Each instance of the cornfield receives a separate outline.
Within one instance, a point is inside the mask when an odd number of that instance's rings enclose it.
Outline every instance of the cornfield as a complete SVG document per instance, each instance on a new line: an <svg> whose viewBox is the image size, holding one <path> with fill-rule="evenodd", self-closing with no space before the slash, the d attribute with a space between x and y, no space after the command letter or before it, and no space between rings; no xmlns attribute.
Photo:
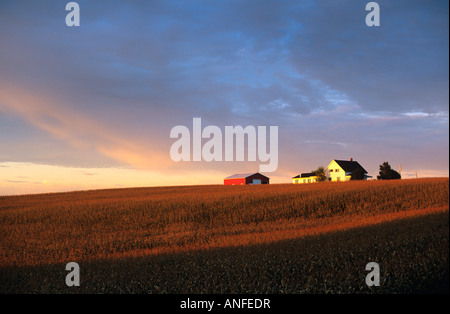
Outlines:
<svg viewBox="0 0 450 314"><path fill-rule="evenodd" d="M448 278L448 178L332 183L301 185L284 184L249 186L196 186L140 188L0 197L0 292L74 292L63 285L65 263L76 261L82 266L85 280L77 292L138 293L308 293L409 292L433 289ZM385 273L381 290L369 289L364 283L364 265L373 259L384 260ZM37 283L38 277L48 284ZM443 289L448 289L448 281Z"/></svg>

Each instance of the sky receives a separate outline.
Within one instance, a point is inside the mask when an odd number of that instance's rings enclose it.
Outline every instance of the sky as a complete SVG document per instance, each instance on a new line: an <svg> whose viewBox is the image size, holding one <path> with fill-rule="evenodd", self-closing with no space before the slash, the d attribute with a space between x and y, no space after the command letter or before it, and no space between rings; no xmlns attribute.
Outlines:
<svg viewBox="0 0 450 314"><path fill-rule="evenodd" d="M170 137L171 128L182 125L193 131L193 118L201 118L202 127L212 125L224 130L226 126L278 126L278 168L267 174L273 183L291 182L293 176L329 164L332 159L356 159L375 179L382 163L387 160L396 171L401 165L403 178L449 176L449 2L442 0L377 0L380 10L380 26L366 26L366 1L352 0L281 0L89 1L76 1L80 8L80 26L66 26L66 1L2 0L0 4L0 195L6 195L122 187L202 184L223 184L223 178L235 173L258 172L261 161L173 161L169 152L176 139Z"/></svg>

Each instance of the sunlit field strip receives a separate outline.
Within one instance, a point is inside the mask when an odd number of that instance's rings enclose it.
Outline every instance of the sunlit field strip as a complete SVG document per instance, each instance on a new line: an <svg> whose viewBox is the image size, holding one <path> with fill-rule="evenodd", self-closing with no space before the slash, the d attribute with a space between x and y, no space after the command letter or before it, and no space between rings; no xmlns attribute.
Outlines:
<svg viewBox="0 0 450 314"><path fill-rule="evenodd" d="M436 208L383 214L370 217L358 216L348 217L337 219L324 219L316 221L314 226L304 227L302 223L283 224L283 228L281 230L275 227L266 226L267 231L261 232L244 233L239 235L223 236L222 235L211 238L207 244L192 244L180 246L164 247L147 250L139 250L102 256L97 254L96 258L101 258L112 257L116 258L129 257L139 257L156 254L185 252L193 250L200 250L261 244L268 244L278 241L294 239L352 229L353 228L371 226L388 222L398 221L404 219L425 216L430 214L448 212L449 206Z"/></svg>

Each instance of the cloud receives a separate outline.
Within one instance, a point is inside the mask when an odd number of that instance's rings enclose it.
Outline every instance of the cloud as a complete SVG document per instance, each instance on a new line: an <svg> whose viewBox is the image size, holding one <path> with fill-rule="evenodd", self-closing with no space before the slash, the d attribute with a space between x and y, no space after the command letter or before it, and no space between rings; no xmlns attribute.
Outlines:
<svg viewBox="0 0 450 314"><path fill-rule="evenodd" d="M6 182L11 183L31 183L28 181L13 180L5 180Z"/></svg>
<svg viewBox="0 0 450 314"><path fill-rule="evenodd" d="M98 175L98 173L84 172L83 170L82 174L86 176L91 176Z"/></svg>
<svg viewBox="0 0 450 314"><path fill-rule="evenodd" d="M0 91L1 109L5 109L16 113L22 116L35 126L46 131L53 136L63 141L69 142L70 144L79 149L93 149L111 158L132 166L145 169L153 168L156 163L160 168L167 164L167 158L160 153L143 144L136 141L132 141L124 134L119 131L115 130L113 126L108 126L66 106L64 101L54 99L54 96L48 96L38 92L31 92L20 87L14 86L6 81L1 81L2 88Z"/></svg>
<svg viewBox="0 0 450 314"><path fill-rule="evenodd" d="M316 1L310 10L299 12L298 19L305 25L295 36L292 46L291 60L297 70L306 72L313 77L320 78L325 84L345 93L367 111L371 112L382 111L401 112L414 110L427 112L448 111L448 13L448 3L436 1L379 1L381 13L381 26L377 28L368 28L363 21L366 13L363 8L367 2L343 1L336 2L324 1Z"/></svg>

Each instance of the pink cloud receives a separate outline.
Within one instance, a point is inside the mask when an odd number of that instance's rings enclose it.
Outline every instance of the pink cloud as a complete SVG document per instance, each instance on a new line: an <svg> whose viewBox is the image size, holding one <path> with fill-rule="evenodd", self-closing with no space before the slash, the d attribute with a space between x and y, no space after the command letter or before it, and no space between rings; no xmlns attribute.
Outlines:
<svg viewBox="0 0 450 314"><path fill-rule="evenodd" d="M59 99L54 95L50 96L41 92L36 92L2 81L0 92L0 110L20 115L33 125L45 131L55 137L68 143L78 149L93 149L112 159L131 166L142 169L157 169L166 168L173 164L168 153L159 151L150 147L149 142L141 143L128 134L110 125L86 115L67 106L65 101ZM158 140L152 139L152 143L158 144Z"/></svg>

